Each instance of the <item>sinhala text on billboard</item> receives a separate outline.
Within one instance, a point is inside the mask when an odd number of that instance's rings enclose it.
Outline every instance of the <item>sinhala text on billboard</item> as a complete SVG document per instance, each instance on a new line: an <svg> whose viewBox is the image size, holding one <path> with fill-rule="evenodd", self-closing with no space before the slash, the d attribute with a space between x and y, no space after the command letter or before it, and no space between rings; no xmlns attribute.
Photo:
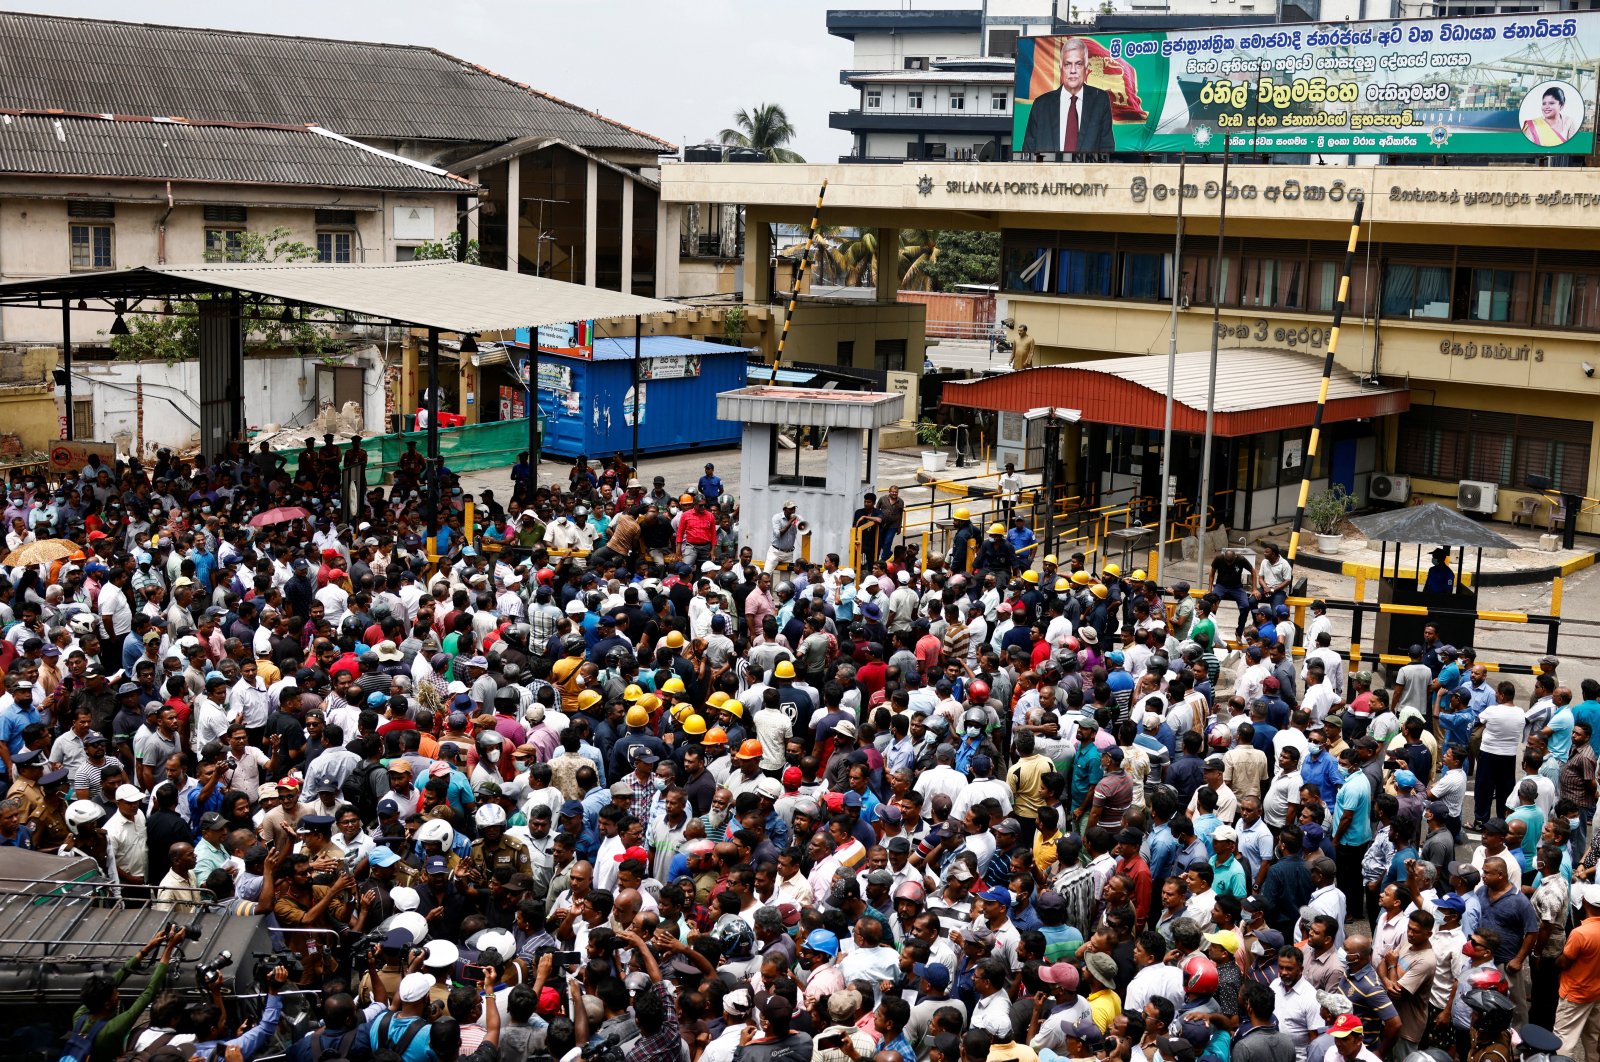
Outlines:
<svg viewBox="0 0 1600 1062"><path fill-rule="evenodd" d="M1586 155L1593 152L1597 79L1600 68L1600 11L1424 20L1286 25L1212 31L1145 32L1025 38L1017 43L1013 144L1020 153L1218 152L1226 134L1233 149L1252 152L1456 155Z"/></svg>

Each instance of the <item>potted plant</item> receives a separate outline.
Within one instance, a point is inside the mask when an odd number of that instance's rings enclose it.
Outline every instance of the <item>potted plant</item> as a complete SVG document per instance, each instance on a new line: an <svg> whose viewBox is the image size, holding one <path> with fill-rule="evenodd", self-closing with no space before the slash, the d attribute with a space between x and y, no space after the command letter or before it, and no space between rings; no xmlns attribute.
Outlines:
<svg viewBox="0 0 1600 1062"><path fill-rule="evenodd" d="M1336 483L1308 499L1305 514L1306 520L1315 534L1319 551L1328 554L1338 553L1342 539L1340 527L1354 506L1355 500L1342 484Z"/></svg>
<svg viewBox="0 0 1600 1062"><path fill-rule="evenodd" d="M946 426L940 425L923 416L916 424L916 437L922 445L929 448L921 451L922 468L926 471L935 472L945 469L949 455L941 449L947 442L950 429Z"/></svg>

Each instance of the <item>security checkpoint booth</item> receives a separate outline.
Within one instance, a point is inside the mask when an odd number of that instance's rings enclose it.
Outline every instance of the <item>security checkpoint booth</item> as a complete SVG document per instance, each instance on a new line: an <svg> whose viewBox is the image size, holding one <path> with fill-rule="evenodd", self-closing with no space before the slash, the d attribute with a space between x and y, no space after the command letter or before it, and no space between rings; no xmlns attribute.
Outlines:
<svg viewBox="0 0 1600 1062"><path fill-rule="evenodd" d="M770 544L772 519L791 500L805 526L798 556L820 557L833 552L850 564L853 514L877 477L881 430L901 420L905 397L898 393L829 391L755 385L717 395L717 417L742 424L740 510L741 536L759 561ZM805 467L801 427L826 433L826 460L820 476L815 467ZM793 448L787 450L780 440L780 428L795 426Z"/></svg>

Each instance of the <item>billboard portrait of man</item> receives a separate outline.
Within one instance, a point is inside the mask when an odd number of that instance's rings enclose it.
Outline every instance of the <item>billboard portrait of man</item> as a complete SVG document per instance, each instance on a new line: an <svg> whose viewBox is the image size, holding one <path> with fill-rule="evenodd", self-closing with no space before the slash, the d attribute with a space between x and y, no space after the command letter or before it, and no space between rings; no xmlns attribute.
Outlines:
<svg viewBox="0 0 1600 1062"><path fill-rule="evenodd" d="M1088 49L1082 39L1070 38L1063 43L1060 52L1060 88L1042 94L1032 101L1021 151L1026 152L1107 153L1115 150L1110 97L1107 92L1086 83L1089 65Z"/></svg>

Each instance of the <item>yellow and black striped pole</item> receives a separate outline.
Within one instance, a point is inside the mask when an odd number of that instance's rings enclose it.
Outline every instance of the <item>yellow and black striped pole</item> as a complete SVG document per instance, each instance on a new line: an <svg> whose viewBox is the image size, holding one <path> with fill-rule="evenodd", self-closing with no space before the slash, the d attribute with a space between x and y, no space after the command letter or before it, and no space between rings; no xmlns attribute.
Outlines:
<svg viewBox="0 0 1600 1062"><path fill-rule="evenodd" d="M824 179L820 188L800 264L794 274L784 322L772 364L772 385L777 386L777 373L782 361L786 342L796 309L799 291L806 271L810 265L811 254L815 243L820 221L820 214L829 181Z"/></svg>
<svg viewBox="0 0 1600 1062"><path fill-rule="evenodd" d="M1294 520L1286 558L1292 563L1296 559L1308 498L1315 458L1319 451L1322 423L1332 375L1344 312L1347 304L1354 257L1359 236L1364 200L1359 200L1356 205L1332 319L1318 396L1306 454L1303 460L1303 471Z"/></svg>

